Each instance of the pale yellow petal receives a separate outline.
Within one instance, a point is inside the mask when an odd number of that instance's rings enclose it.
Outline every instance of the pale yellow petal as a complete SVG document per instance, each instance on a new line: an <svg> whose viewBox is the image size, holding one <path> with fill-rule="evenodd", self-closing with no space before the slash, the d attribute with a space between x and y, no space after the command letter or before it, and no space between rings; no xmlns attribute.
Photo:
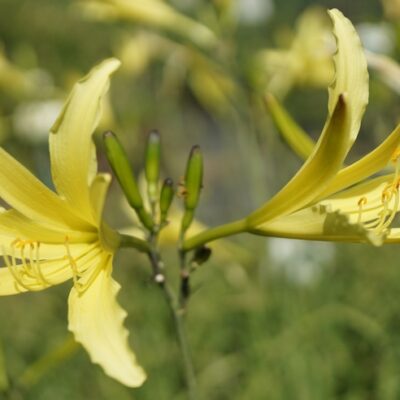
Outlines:
<svg viewBox="0 0 400 400"><path fill-rule="evenodd" d="M0 197L11 206L30 219L39 221L50 226L67 227L85 230L90 229L90 226L83 220L76 215L70 206L41 182L23 166L4 150L0 147Z"/></svg>
<svg viewBox="0 0 400 400"><path fill-rule="evenodd" d="M324 207L314 207L299 211L291 215L279 218L273 221L262 224L250 230L250 232L258 235L310 240L327 241L367 242L377 246L381 245L385 237L384 232L376 232L366 229L363 223L351 222L347 214Z"/></svg>
<svg viewBox="0 0 400 400"><path fill-rule="evenodd" d="M26 217L16 210L12 209L6 211L0 212L0 234L9 237L13 237L14 239L29 240L37 242L41 242L51 244L63 244L68 240L69 243L90 243L95 241L99 238L97 232L82 231L65 228L59 228L54 225L50 227L34 221Z"/></svg>
<svg viewBox="0 0 400 400"><path fill-rule="evenodd" d="M107 375L130 387L136 387L142 385L146 377L144 371L137 363L135 356L130 349L128 343L128 330L122 325L127 313L117 304L116 297L121 286L111 278L112 265L110 255L103 265L94 266L80 282L84 285L89 281L94 280L83 293L79 293L75 288L71 291L69 299L69 330L73 332L77 341L81 343L89 354L92 362L99 364Z"/></svg>
<svg viewBox="0 0 400 400"><path fill-rule="evenodd" d="M272 94L265 95L265 102L275 124L286 141L293 151L302 159L306 160L312 153L315 143L301 127L293 120L289 114L279 102Z"/></svg>
<svg viewBox="0 0 400 400"><path fill-rule="evenodd" d="M281 215L285 215L301 208L311 202L327 185L340 168L347 153L349 131L350 127L347 109L347 100L341 96L333 114L319 140L316 145L312 154L297 173L284 188L279 191L273 198L260 208L251 214L247 219L249 226L254 227L262 223L273 219Z"/></svg>
<svg viewBox="0 0 400 400"><path fill-rule="evenodd" d="M77 211L81 217L94 224L91 207L90 190L90 179L93 175L95 168L93 164L95 160L94 147L92 141L92 135L98 124L101 113L102 100L109 86L110 75L119 67L120 63L117 59L108 59L99 64L85 77L78 82L74 87L60 115L52 128L49 140L50 144L51 165L53 180L59 194L65 198Z"/></svg>
<svg viewBox="0 0 400 400"><path fill-rule="evenodd" d="M336 73L335 80L329 89L329 101L328 108L330 117L328 118L322 133L312 153L303 166L287 185L267 203L248 217L249 226L253 227L281 215L286 215L305 206L318 196L326 188L330 181L339 170L352 144L357 136L361 121L368 99L368 77L367 66L358 35L350 21L337 10L331 10L330 15L334 25L333 30L337 43L337 52L334 57ZM344 93L346 93L346 101L344 101Z"/></svg>
<svg viewBox="0 0 400 400"><path fill-rule="evenodd" d="M0 268L0 296L17 294L28 291L39 291L61 283L73 277L75 273L82 273L94 263L102 261L100 247L96 248L92 246L82 253L73 257L73 261L67 257L64 252L59 259L50 261L35 261L31 262L27 260L23 263L17 259L10 257L5 259L5 265Z"/></svg>
<svg viewBox="0 0 400 400"><path fill-rule="evenodd" d="M356 162L341 170L332 180L323 192L317 198L322 198L328 196L365 179L374 174L382 170L389 163L399 144L400 136L400 124L378 147Z"/></svg>
<svg viewBox="0 0 400 400"><path fill-rule="evenodd" d="M385 240L385 243L399 243L400 241L400 228L391 228Z"/></svg>
<svg viewBox="0 0 400 400"><path fill-rule="evenodd" d="M100 224L102 214L106 197L107 192L111 182L111 175L104 173L102 174L98 174L94 180L90 188L90 194L94 220L95 220L98 227Z"/></svg>
<svg viewBox="0 0 400 400"><path fill-rule="evenodd" d="M369 89L367 63L360 39L352 23L337 9L333 9L328 11L333 23L333 32L336 38L337 44L337 51L334 57L335 68L336 72L334 84L329 87L329 97L328 108L330 113L333 113L338 97L343 93L348 93L348 102L351 124L349 138L349 149L355 140L359 131L362 118L368 101L369 93Z"/></svg>

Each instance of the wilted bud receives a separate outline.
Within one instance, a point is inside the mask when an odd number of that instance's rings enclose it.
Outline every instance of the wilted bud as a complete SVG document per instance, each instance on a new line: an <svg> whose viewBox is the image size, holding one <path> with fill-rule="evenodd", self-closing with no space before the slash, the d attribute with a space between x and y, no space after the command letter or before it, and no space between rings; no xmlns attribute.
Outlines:
<svg viewBox="0 0 400 400"><path fill-rule="evenodd" d="M158 184L160 172L160 157L161 153L160 138L159 132L156 130L152 130L148 135L147 141L145 163L145 174L148 186L148 193L150 202L154 204L157 200Z"/></svg>
<svg viewBox="0 0 400 400"><path fill-rule="evenodd" d="M172 179L168 178L164 181L161 191L160 200L160 208L161 224L165 222L166 221L168 212L175 194L175 192Z"/></svg>
<svg viewBox="0 0 400 400"><path fill-rule="evenodd" d="M212 251L209 247L203 246L201 246L195 250L192 260L192 262L198 265L200 265L208 261L212 253Z"/></svg>
<svg viewBox="0 0 400 400"><path fill-rule="evenodd" d="M103 134L107 159L130 205L136 212L143 225L150 230L153 228L153 220L144 208L142 199L126 153L121 144L113 132L108 131Z"/></svg>

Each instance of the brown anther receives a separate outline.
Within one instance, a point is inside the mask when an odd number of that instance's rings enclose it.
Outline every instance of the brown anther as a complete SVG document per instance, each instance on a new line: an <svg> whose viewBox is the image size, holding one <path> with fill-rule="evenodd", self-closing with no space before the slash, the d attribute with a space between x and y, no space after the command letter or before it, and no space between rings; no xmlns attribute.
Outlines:
<svg viewBox="0 0 400 400"><path fill-rule="evenodd" d="M182 198L186 196L187 195L187 191L185 183L185 181L184 177L181 177L177 185L177 196L180 198Z"/></svg>
<svg viewBox="0 0 400 400"><path fill-rule="evenodd" d="M382 203L384 203L390 200L391 196L391 194L388 189L386 189L382 192L382 196L381 199Z"/></svg>

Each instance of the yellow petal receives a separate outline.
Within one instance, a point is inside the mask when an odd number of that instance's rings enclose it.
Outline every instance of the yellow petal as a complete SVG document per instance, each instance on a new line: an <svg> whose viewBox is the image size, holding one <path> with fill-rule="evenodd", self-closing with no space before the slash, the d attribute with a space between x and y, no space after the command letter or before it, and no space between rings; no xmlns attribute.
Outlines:
<svg viewBox="0 0 400 400"><path fill-rule="evenodd" d="M105 173L101 174L98 174L94 180L90 188L90 195L93 213L94 220L95 220L98 227L100 224L101 218L106 197L107 192L111 181L111 175Z"/></svg>
<svg viewBox="0 0 400 400"><path fill-rule="evenodd" d="M385 243L399 243L400 241L400 228L391 228L385 240Z"/></svg>
<svg viewBox="0 0 400 400"><path fill-rule="evenodd" d="M81 281L84 284L93 279L93 274L97 274L93 282L88 286L86 291L80 294L76 289L72 289L69 299L69 330L73 332L77 341L81 343L89 354L92 362L99 364L104 370L106 374L127 386L132 387L140 386L144 381L146 376L143 370L137 363L135 356L130 349L128 343L128 330L122 325L127 313L119 306L116 300L116 296L121 286L111 278L112 265L110 255L102 264L91 269Z"/></svg>
<svg viewBox="0 0 400 400"><path fill-rule="evenodd" d="M266 236L282 237L286 238L312 240L325 241L367 242L377 246L382 245L384 238L384 234L371 231L365 228L363 223L351 222L347 214L342 213L338 210L334 211L328 207L314 207L299 211L295 213L258 226L252 229L250 233Z"/></svg>
<svg viewBox="0 0 400 400"><path fill-rule="evenodd" d="M54 184L59 194L65 198L69 204L73 206L75 210L79 210L79 215L86 220L93 223L93 217L91 209L90 192L89 186L96 170L94 147L92 141L92 135L98 124L101 113L102 100L109 86L110 75L119 67L120 63L117 59L107 59L97 66L85 77L75 85L60 115L51 129L50 142L51 167Z"/></svg>
<svg viewBox="0 0 400 400"><path fill-rule="evenodd" d="M358 35L350 21L337 10L331 10L330 15L334 25L333 30L337 43L337 52L334 57L336 71L335 80L329 89L329 97L328 110L330 116L327 120L322 133L312 153L300 170L284 188L267 203L248 217L249 226L253 227L281 215L286 215L305 206L318 196L325 188L340 168L342 163L357 135L361 121L368 99L368 77L367 66ZM345 102L343 99L343 93L347 93Z"/></svg>
<svg viewBox="0 0 400 400"><path fill-rule="evenodd" d="M51 226L79 228L77 229L88 230L88 224L76 215L70 206L48 188L24 167L4 150L0 148L0 197L10 205L24 215L33 220L38 220Z"/></svg>
<svg viewBox="0 0 400 400"><path fill-rule="evenodd" d="M378 172L387 166L399 144L400 136L400 124L378 147L356 162L341 170L332 180L323 192L317 197L322 198L328 196L354 184Z"/></svg>
<svg viewBox="0 0 400 400"><path fill-rule="evenodd" d="M340 168L347 153L349 131L350 127L347 109L347 100L341 95L334 112L322 134L312 154L302 167L283 189L282 189L269 201L263 206L254 212L247 218L249 226L255 227L278 216L288 214L303 207L314 199L327 185Z"/></svg>
<svg viewBox="0 0 400 400"><path fill-rule="evenodd" d="M266 105L279 131L293 151L301 158L305 160L311 155L315 144L314 142L291 117L289 114L279 102L272 94L268 94L265 98Z"/></svg>
<svg viewBox="0 0 400 400"><path fill-rule="evenodd" d="M368 74L366 58L358 35L350 21L339 11L335 9L329 11L330 16L334 24L333 30L337 43L337 52L334 57L335 67L336 72L334 84L329 87L329 96L328 109L330 114L332 114L338 98L341 93L348 93L348 104L351 121L348 148L350 149L356 138L360 128L361 120L368 102ZM314 146L313 142L308 136L296 123L277 101L272 96L268 96L266 101L275 123L284 137L295 152L301 157L305 159L310 155Z"/></svg>
<svg viewBox="0 0 400 400"><path fill-rule="evenodd" d="M96 241L98 237L97 232L82 232L77 230L73 230L65 228L57 229L58 226L48 227L27 218L16 210L11 209L6 211L0 212L0 235L16 239L27 240L51 244L64 244L67 239L69 243L90 243Z"/></svg>
<svg viewBox="0 0 400 400"><path fill-rule="evenodd" d="M333 30L337 43L337 52L334 57L335 68L336 72L334 84L329 87L329 97L328 108L330 113L333 113L338 97L343 93L348 93L348 104L351 121L351 125L349 137L349 148L352 146L358 134L361 122L368 100L369 95L367 61L358 35L351 22L337 9L333 9L328 11L334 25Z"/></svg>

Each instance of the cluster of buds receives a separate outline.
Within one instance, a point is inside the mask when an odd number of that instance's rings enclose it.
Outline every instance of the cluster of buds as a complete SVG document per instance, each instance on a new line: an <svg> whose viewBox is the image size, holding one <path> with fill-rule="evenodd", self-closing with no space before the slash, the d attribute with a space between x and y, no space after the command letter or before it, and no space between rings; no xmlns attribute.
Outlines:
<svg viewBox="0 0 400 400"><path fill-rule="evenodd" d="M112 169L123 191L128 202L133 209L144 228L152 234L163 228L168 222L168 214L176 192L173 180L169 177L164 180L160 190L160 177L161 143L159 131L153 130L148 134L145 152L144 169L147 187L147 196L150 207L146 207L146 203L140 191L127 154L122 145L114 133L110 131L105 132L103 136L107 158ZM184 211L181 223L181 236L182 240L193 220L199 201L203 178L203 157L199 146L193 146L189 154L184 177L182 194Z"/></svg>

